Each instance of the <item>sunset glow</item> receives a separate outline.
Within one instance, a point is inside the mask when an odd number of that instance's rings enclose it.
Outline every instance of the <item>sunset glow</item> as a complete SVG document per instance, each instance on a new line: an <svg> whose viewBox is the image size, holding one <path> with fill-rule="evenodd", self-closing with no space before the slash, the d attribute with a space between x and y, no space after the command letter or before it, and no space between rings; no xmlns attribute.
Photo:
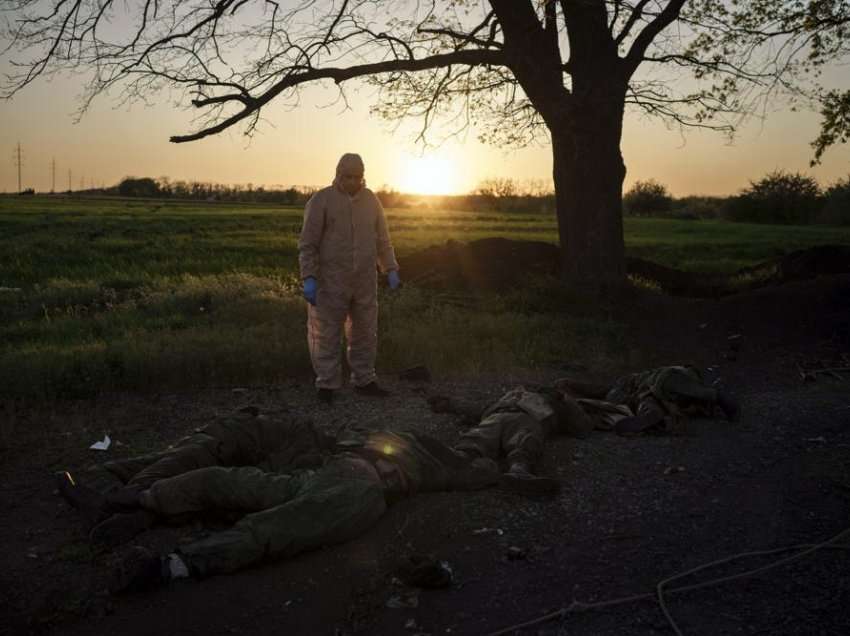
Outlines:
<svg viewBox="0 0 850 636"><path fill-rule="evenodd" d="M434 156L408 159L403 165L402 171L398 178L397 189L402 192L414 194L451 194L459 192L460 180L456 165L451 160Z"/></svg>

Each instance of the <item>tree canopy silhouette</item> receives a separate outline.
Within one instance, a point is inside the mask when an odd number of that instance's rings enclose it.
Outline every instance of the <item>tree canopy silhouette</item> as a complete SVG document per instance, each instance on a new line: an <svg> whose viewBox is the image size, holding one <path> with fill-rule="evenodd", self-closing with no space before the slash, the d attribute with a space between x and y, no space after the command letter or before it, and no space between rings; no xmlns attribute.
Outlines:
<svg viewBox="0 0 850 636"><path fill-rule="evenodd" d="M731 133L743 113L751 112L777 91L793 89L791 80L816 69L845 45L830 17L845 5L837 0L751 0L745 3L703 0L449 0L383 2L378 0L122 0L18 0L5 4L7 51L17 62L4 90L8 97L45 74L90 70L82 108L107 89L120 89L125 100L147 99L162 88L182 88L200 117L197 129L170 138L178 143L201 139L238 125L251 134L270 103L295 109L305 86L317 83L334 85L344 101L347 83L359 79L378 88L374 112L390 120L414 116L421 121L420 139L427 142L437 119L444 134L456 134L472 126L489 143L522 145L541 140L551 144L562 267L565 281L597 283L622 280L625 276L622 222L622 186L626 170L620 149L624 112L631 108L680 126L708 127Z"/></svg>

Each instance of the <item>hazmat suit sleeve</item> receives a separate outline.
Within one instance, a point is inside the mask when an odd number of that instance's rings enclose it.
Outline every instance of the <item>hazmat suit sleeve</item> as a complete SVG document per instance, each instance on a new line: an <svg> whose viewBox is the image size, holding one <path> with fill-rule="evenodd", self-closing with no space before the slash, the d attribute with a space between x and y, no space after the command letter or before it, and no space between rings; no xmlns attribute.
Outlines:
<svg viewBox="0 0 850 636"><path fill-rule="evenodd" d="M395 256L394 249L391 243L385 215L383 208L378 197L373 194L377 211L376 218L376 248L378 263L382 272L387 272L391 270L398 270L399 266Z"/></svg>
<svg viewBox="0 0 850 636"><path fill-rule="evenodd" d="M305 208L304 220L298 246L299 252L300 275L302 280L310 277L319 278L319 263L320 245L324 229L324 201L318 195L314 195L309 200Z"/></svg>

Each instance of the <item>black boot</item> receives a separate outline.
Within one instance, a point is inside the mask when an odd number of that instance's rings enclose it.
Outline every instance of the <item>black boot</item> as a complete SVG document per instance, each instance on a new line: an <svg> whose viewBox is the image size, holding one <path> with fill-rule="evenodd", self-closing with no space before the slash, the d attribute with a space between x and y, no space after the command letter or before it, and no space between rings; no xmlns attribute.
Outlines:
<svg viewBox="0 0 850 636"><path fill-rule="evenodd" d="M70 505L81 513L90 526L94 526L110 516L106 506L106 498L100 493L79 483L69 472L65 471L56 474L57 487L60 494L65 500Z"/></svg>
<svg viewBox="0 0 850 636"><path fill-rule="evenodd" d="M374 397L386 397L390 395L390 392L382 388L374 381L362 386L355 387L355 391L359 394Z"/></svg>
<svg viewBox="0 0 850 636"><path fill-rule="evenodd" d="M112 573L109 590L113 594L123 594L147 591L165 585L170 579L170 574L165 558L141 546L134 546Z"/></svg>
<svg viewBox="0 0 850 636"><path fill-rule="evenodd" d="M733 422L739 421L740 413L740 405L737 399L736 399L724 389L717 389L717 404L720 408L728 421Z"/></svg>

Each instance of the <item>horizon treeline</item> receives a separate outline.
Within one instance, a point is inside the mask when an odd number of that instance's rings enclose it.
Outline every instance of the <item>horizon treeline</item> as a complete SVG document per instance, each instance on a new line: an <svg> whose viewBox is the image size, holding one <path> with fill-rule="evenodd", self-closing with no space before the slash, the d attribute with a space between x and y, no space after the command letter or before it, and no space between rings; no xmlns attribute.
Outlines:
<svg viewBox="0 0 850 636"><path fill-rule="evenodd" d="M811 224L850 225L850 175L823 188L812 176L778 170L751 182L736 194L727 196L695 196L673 197L663 183L652 179L636 182L623 196L623 211L625 216L672 218L685 220L718 219L737 222L804 225ZM551 183L541 179L519 180L508 178L489 178L480 182L471 193L456 195L428 195L403 193L385 184L375 191L384 207L397 209L420 208L522 213L554 213L556 202ZM209 182L173 180L166 177L126 177L112 187L77 190L66 193L227 203L244 203L303 206L320 186L255 186L251 183L234 185ZM21 194L35 194L34 190L28 189Z"/></svg>

